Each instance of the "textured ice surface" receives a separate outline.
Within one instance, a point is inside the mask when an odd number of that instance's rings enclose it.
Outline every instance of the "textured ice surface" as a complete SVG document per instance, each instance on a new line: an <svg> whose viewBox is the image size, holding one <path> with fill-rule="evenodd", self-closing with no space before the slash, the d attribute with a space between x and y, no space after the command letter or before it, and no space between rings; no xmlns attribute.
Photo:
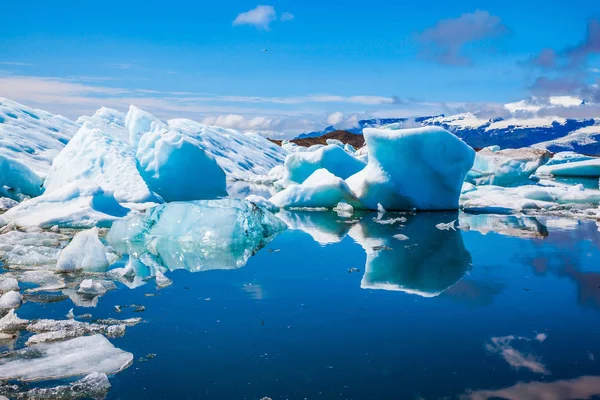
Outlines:
<svg viewBox="0 0 600 400"><path fill-rule="evenodd" d="M134 358L132 354L116 348L102 335L95 335L81 337L59 342L39 344L23 349L5 353L0 356L0 379L5 380L12 379L26 381L44 380L87 375L94 372L109 374L117 373L129 366Z"/></svg>
<svg viewBox="0 0 600 400"><path fill-rule="evenodd" d="M22 303L23 299L21 294L17 291L10 291L5 293L0 296L0 310L6 310L20 307Z"/></svg>
<svg viewBox="0 0 600 400"><path fill-rule="evenodd" d="M539 222L537 218L531 216L527 216L483 214L475 215L473 214L461 213L459 220L459 228L464 231L476 231L482 234L494 233L509 236L527 238L543 238L548 236L548 230L546 226Z"/></svg>
<svg viewBox="0 0 600 400"><path fill-rule="evenodd" d="M282 191L271 197L270 202L281 208L306 207L316 207L333 208L341 201L355 205L358 205L358 201L353 194L344 180L334 175L326 169L322 168L315 171L301 184L292 184Z"/></svg>
<svg viewBox="0 0 600 400"><path fill-rule="evenodd" d="M116 289L116 285L112 281L106 280L84 279L80 284L77 292L80 294L92 296L103 295L109 290L113 290Z"/></svg>
<svg viewBox="0 0 600 400"><path fill-rule="evenodd" d="M19 285L18 281L14 277L10 276L7 274L1 274L0 277L0 294L2 294L11 291L18 291L19 289Z"/></svg>
<svg viewBox="0 0 600 400"><path fill-rule="evenodd" d="M61 320L41 319L29 324L26 329L36 335L30 337L26 344L29 346L40 343L66 340L86 335L97 334L103 334L112 338L124 336L126 326L134 326L138 321L122 321L118 320L112 321L106 321L109 323L92 323L77 321L73 319Z"/></svg>
<svg viewBox="0 0 600 400"><path fill-rule="evenodd" d="M571 152L562 152L554 155L554 157L545 165L539 168L536 174L540 176L548 176L579 177L600 177L600 158L591 157Z"/></svg>
<svg viewBox="0 0 600 400"><path fill-rule="evenodd" d="M50 387L46 387L34 388L26 391L10 390L6 388L0 388L0 391L12 398L25 399L34 399L38 400L47 399L61 400L94 399L104 399L111 386L106 374L94 372L81 379L69 384Z"/></svg>
<svg viewBox="0 0 600 400"><path fill-rule="evenodd" d="M334 145L329 145L313 151L308 151L293 153L287 156L285 160L285 169L284 180L298 183L302 183L311 175L316 171L323 168L327 170L335 176L345 179L365 168L366 164L344 151L341 147Z"/></svg>
<svg viewBox="0 0 600 400"><path fill-rule="evenodd" d="M548 151L529 148L499 150L497 146L481 149L476 155L473 167L467 175L466 181L477 185L488 184L503 186L508 186L522 184L528 182L529 178L537 169L548 161L551 155Z"/></svg>
<svg viewBox="0 0 600 400"><path fill-rule="evenodd" d="M105 272L110 264L107 255L107 249L101 242L98 237L98 228L91 229L79 232L75 235L69 245L62 250L59 257L56 268L57 270L66 272L70 271L83 270L91 272Z"/></svg>
<svg viewBox="0 0 600 400"><path fill-rule="evenodd" d="M17 332L21 330L25 329L29 322L28 320L22 319L18 317L12 308L7 314L0 319L0 333L10 333Z"/></svg>
<svg viewBox="0 0 600 400"><path fill-rule="evenodd" d="M107 237L110 244L118 251L138 257L146 252L151 253L163 265L170 269L186 269L193 271L234 268L243 266L251 255L270 241L273 237L286 228L285 224L270 212L247 201L227 199L189 202L177 202L160 205L148 211L145 215L115 222Z"/></svg>
<svg viewBox="0 0 600 400"><path fill-rule="evenodd" d="M322 245L332 244L340 242L347 234L352 225L351 224L341 220L337 213L329 211L314 212L310 211L283 211L276 215L285 222L290 229L300 230L308 234L318 243Z"/></svg>
<svg viewBox="0 0 600 400"><path fill-rule="evenodd" d="M139 172L135 151L129 144L129 134L124 124L125 114L110 109L102 108L91 117L83 117L79 119L84 124L55 159L44 183L47 192L52 192L70 183L83 180L92 182L107 192L112 192L115 199L119 202L130 202L139 203L160 201L149 188Z"/></svg>
<svg viewBox="0 0 600 400"><path fill-rule="evenodd" d="M19 204L18 203L18 202L8 197L0 197L0 211L5 211Z"/></svg>
<svg viewBox="0 0 600 400"><path fill-rule="evenodd" d="M50 228L55 225L62 227L89 228L95 226L103 227L108 226L116 219L125 216L130 210L120 205L111 194L106 192L96 185L88 181L76 181L49 193L45 193L41 196L27 200L12 208L0 216L0 226L13 222L20 227L37 226Z"/></svg>
<svg viewBox="0 0 600 400"><path fill-rule="evenodd" d="M63 117L39 110L32 109L23 105L4 98L0 98L0 187L5 186L16 189L22 193L31 196L38 195L42 192L40 187L49 169L53 159L61 150L78 129L78 124Z"/></svg>
<svg viewBox="0 0 600 400"><path fill-rule="evenodd" d="M250 195L245 198L245 200L250 202L271 212L275 213L279 211L279 207L272 203L272 202L261 196L255 195Z"/></svg>
<svg viewBox="0 0 600 400"><path fill-rule="evenodd" d="M415 208L419 210L444 210L457 209L460 193L465 176L472 166L475 155L475 151L457 137L441 128L434 127L396 130L376 129L363 129L369 154L369 161L366 168L347 179L347 183L365 208L375 210L379 202L388 210L405 210Z"/></svg>

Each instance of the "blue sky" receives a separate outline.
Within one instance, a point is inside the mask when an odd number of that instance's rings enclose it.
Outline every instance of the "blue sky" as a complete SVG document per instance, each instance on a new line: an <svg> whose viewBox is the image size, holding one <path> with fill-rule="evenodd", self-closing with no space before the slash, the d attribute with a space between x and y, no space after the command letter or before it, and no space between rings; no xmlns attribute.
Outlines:
<svg viewBox="0 0 600 400"><path fill-rule="evenodd" d="M598 79L598 52L589 23L600 18L600 6L597 1L578 0L573 7L562 1L412 2L386 1L285 1L258 3L247 1L207 2L171 1L112 1L66 0L55 2L34 0L27 3L5 1L0 32L0 95L71 117L89 113L101 105L124 109L132 102L163 117L184 116L244 129L303 131L326 124L328 116L340 111L345 117L419 115L453 111L483 103L500 104L528 97L537 78L568 79L591 85ZM585 66L569 72L559 68L536 68L530 60L548 48L566 59L568 50L587 41Z"/></svg>

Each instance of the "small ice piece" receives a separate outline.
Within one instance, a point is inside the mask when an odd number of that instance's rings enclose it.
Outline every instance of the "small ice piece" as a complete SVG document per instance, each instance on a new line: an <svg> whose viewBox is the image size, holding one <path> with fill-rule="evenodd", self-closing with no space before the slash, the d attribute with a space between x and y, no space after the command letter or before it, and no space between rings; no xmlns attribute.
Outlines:
<svg viewBox="0 0 600 400"><path fill-rule="evenodd" d="M71 308L67 314L66 317L69 319L74 319L74 315L73 308Z"/></svg>
<svg viewBox="0 0 600 400"><path fill-rule="evenodd" d="M353 206L345 202L339 202L334 208L333 210L337 213L339 217L344 218L349 218L353 216L354 210Z"/></svg>
<svg viewBox="0 0 600 400"><path fill-rule="evenodd" d="M27 325L27 330L36 334L27 340L27 345L31 345L44 342L49 342L63 340L91 334L103 334L112 338L124 336L126 326L132 326L138 323L126 320L123 321L115 320L108 323L102 323L98 321L94 323L83 322L72 319L63 320L41 319Z"/></svg>
<svg viewBox="0 0 600 400"><path fill-rule="evenodd" d="M37 399L51 399L72 400L86 398L91 398L98 399L105 398L111 386L107 376L103 373L94 372L81 379L67 385L61 385L53 387L34 388L24 393L19 394L18 398Z"/></svg>
<svg viewBox="0 0 600 400"><path fill-rule="evenodd" d="M6 211L20 204L16 201L10 198L6 197L0 197L0 211Z"/></svg>
<svg viewBox="0 0 600 400"><path fill-rule="evenodd" d="M58 225L55 225L50 228L51 231L56 233L60 233L60 229Z"/></svg>
<svg viewBox="0 0 600 400"><path fill-rule="evenodd" d="M14 277L6 275L7 274L4 274L0 275L0 294L1 294L12 291L18 291L19 289L19 285L18 281Z"/></svg>
<svg viewBox="0 0 600 400"><path fill-rule="evenodd" d="M357 200L346 183L342 178L336 176L325 169L319 169L312 173L301 185L294 184L290 185L284 190L271 197L270 201L281 208L325 208L332 209L341 201L351 204L358 205Z"/></svg>
<svg viewBox="0 0 600 400"><path fill-rule="evenodd" d="M393 236L393 238L402 241L409 240L409 237L403 234L397 234Z"/></svg>
<svg viewBox="0 0 600 400"><path fill-rule="evenodd" d="M456 231L455 225L456 221L457 220L453 220L453 221L446 223L440 223L436 224L436 228L440 230L451 230Z"/></svg>
<svg viewBox="0 0 600 400"><path fill-rule="evenodd" d="M334 175L340 178L345 179L365 168L366 164L362 161L349 154L342 148L336 145L329 145L313 151L298 152L290 154L286 157L284 165L285 170L284 180L298 183L302 183L317 170L321 169L325 169Z"/></svg>
<svg viewBox="0 0 600 400"><path fill-rule="evenodd" d="M246 200L224 199L189 202L176 202L160 205L148 211L145 215L115 222L108 234L107 239L113 248L122 253L138 255L148 252L155 256L162 265L170 269L184 268L193 271L201 271L211 269L238 268L244 265L252 254L265 245L288 226L270 212Z"/></svg>
<svg viewBox="0 0 600 400"><path fill-rule="evenodd" d="M111 281L107 280L102 280L86 279L81 282L79 287L77 293L90 296L100 296L105 294L108 290L112 290L116 289L116 285Z"/></svg>
<svg viewBox="0 0 600 400"><path fill-rule="evenodd" d="M465 176L472 166L475 156L474 150L453 134L439 127L430 127L396 130L367 128L363 130L369 154L369 161L366 167L346 180L351 190L366 209L376 209L378 203L390 210L458 210L460 194Z"/></svg>
<svg viewBox="0 0 600 400"><path fill-rule="evenodd" d="M156 271L155 279L157 287L158 288L160 289L165 288L171 285L172 284L172 280L167 277L160 271Z"/></svg>
<svg viewBox="0 0 600 400"><path fill-rule="evenodd" d="M255 195L250 195L245 198L245 200L246 200L273 213L275 213L279 211L279 207L274 204L267 199L261 196Z"/></svg>
<svg viewBox="0 0 600 400"><path fill-rule="evenodd" d="M398 223L404 223L408 220L404 217L391 218L385 219L381 219L378 214L378 217L374 218L373 217L373 221L379 224L386 225L392 225Z"/></svg>
<svg viewBox="0 0 600 400"><path fill-rule="evenodd" d="M103 335L97 335L80 337L60 342L39 344L26 348L6 353L0 360L0 380L9 380L34 381L41 380L58 379L70 377L83 376L93 373L115 374L127 368L133 362L133 354L114 347Z"/></svg>
<svg viewBox="0 0 600 400"><path fill-rule="evenodd" d="M15 291L9 291L0 296L0 310L5 310L17 308L21 306L23 300L22 296L19 292Z"/></svg>
<svg viewBox="0 0 600 400"><path fill-rule="evenodd" d="M89 230L83 231L76 234L69 245L63 249L57 263L57 270L65 272L71 271L82 270L93 272L105 272L109 265L107 254L107 249L101 242L98 237L98 231L96 227Z"/></svg>
<svg viewBox="0 0 600 400"><path fill-rule="evenodd" d="M28 320L22 319L17 316L14 309L11 309L4 317L0 318L0 333L13 333L25 329L29 322Z"/></svg>

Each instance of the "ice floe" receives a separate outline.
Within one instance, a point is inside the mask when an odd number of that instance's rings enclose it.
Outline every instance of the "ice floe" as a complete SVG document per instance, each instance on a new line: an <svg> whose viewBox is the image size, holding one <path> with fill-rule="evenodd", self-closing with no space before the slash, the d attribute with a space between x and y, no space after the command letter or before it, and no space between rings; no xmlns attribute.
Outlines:
<svg viewBox="0 0 600 400"><path fill-rule="evenodd" d="M84 231L78 232L67 246L62 250L58 259L56 269L63 272L82 270L93 272L102 272L106 271L109 265L109 261L106 248L99 239L97 227Z"/></svg>

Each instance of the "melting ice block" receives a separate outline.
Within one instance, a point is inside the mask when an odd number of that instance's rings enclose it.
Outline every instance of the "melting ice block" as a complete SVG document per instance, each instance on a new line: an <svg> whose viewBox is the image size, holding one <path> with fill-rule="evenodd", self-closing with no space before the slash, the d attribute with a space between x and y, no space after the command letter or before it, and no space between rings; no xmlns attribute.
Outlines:
<svg viewBox="0 0 600 400"><path fill-rule="evenodd" d="M145 215L115 222L107 237L110 244L119 251L137 257L147 252L152 254L165 266L170 269L186 269L192 271L200 271L212 269L224 269L241 267L247 262L248 258L286 228L285 224L270 212L250 202L243 200L225 199L188 202L177 202L160 205L148 211Z"/></svg>
<svg viewBox="0 0 600 400"><path fill-rule="evenodd" d="M75 235L70 243L61 251L56 267L58 271L69 271L84 270L92 272L105 272L110 264L107 255L107 249L101 242L98 237L98 228L93 228L88 230L79 232Z"/></svg>
<svg viewBox="0 0 600 400"><path fill-rule="evenodd" d="M579 177L600 177L600 158L587 156L571 152L562 152L554 155L554 156L548 163L537 170L536 175L543 176Z"/></svg>
<svg viewBox="0 0 600 400"><path fill-rule="evenodd" d="M451 210L458 209L458 201L465 176L472 167L475 155L474 150L453 134L439 127L423 127L425 128L395 130L370 128L363 131L368 149L369 159L367 167L346 180L350 188L367 209L376 210L378 202L387 210L405 210L409 209L428 210Z"/></svg>
<svg viewBox="0 0 600 400"><path fill-rule="evenodd" d="M342 148L336 145L329 145L313 151L306 151L289 154L286 158L284 163L285 169L284 180L298 183L302 183L311 175L319 169L325 169L334 175L343 179L345 179L366 167L365 163L349 154Z"/></svg>
<svg viewBox="0 0 600 400"><path fill-rule="evenodd" d="M37 345L3 354L0 358L0 380L12 380L31 381L55 379L78 376L83 376L95 372L109 374L117 373L128 367L133 359L133 354L115 348L104 336L99 335L80 337L64 341Z"/></svg>
<svg viewBox="0 0 600 400"><path fill-rule="evenodd" d="M496 145L480 150L476 155L474 165L467 175L466 181L478 185L490 184L501 186L507 186L521 184L528 181L530 176L541 166L545 164L549 160L551 155L549 151L530 148L510 149L499 150Z"/></svg>

